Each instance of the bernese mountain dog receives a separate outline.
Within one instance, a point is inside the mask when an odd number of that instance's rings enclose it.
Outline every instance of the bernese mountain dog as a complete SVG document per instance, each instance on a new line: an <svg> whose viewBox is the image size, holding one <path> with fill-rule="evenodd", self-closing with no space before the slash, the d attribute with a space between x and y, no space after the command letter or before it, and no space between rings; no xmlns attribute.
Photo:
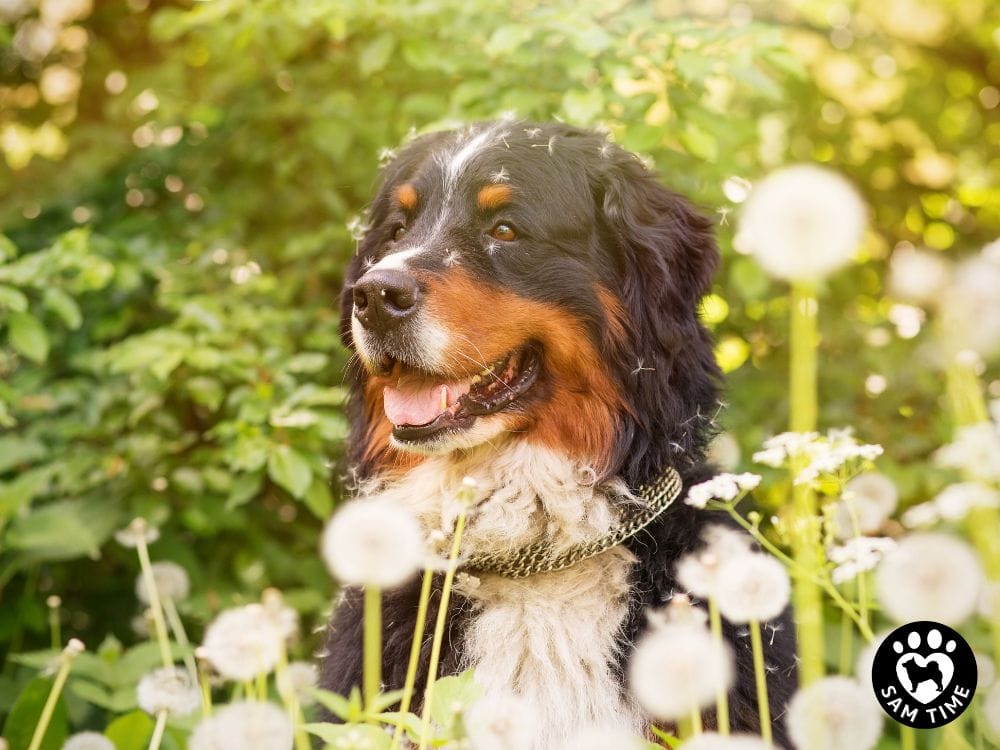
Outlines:
<svg viewBox="0 0 1000 750"><path fill-rule="evenodd" d="M357 356L351 374L349 469L359 496L392 498L411 509L430 535L451 535L464 477L474 478L476 494L463 541L463 555L508 554L541 542L562 550L609 532L626 504L644 501L634 493L674 468L686 487L712 476L704 455L720 405L720 379L709 334L699 321L698 308L720 258L710 222L683 197L663 186L641 160L598 133L562 124L503 120L417 137L387 165L356 254L346 272L341 309L342 339ZM704 527L724 520L678 501L639 533L603 552L559 570L523 577L486 573L459 577L450 604L440 674L454 674L471 667L488 695L512 692L529 700L541 716L536 750L557 748L584 725L615 727L643 734L650 723L629 693L624 671L634 644L648 626L647 614L683 592L674 575L677 560L701 545ZM330 627L322 671L322 686L346 695L362 678L362 605L358 590L343 590ZM419 578L384 594L384 688L400 689L404 681L417 610ZM794 630L788 613L768 627L765 647L776 743L787 744L779 717L796 685ZM750 644L746 629L724 622L724 633L735 653L737 677L729 699L733 731L757 731L758 723ZM431 639L427 634L417 686L416 707L426 681ZM715 726L710 709L703 722Z"/></svg>

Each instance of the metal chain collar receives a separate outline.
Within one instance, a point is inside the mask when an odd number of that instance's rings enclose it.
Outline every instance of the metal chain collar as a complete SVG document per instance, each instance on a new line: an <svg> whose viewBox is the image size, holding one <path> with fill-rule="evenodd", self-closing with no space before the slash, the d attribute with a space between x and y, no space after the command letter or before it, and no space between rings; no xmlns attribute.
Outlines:
<svg viewBox="0 0 1000 750"><path fill-rule="evenodd" d="M490 573L512 578L523 578L537 574L561 570L602 553L632 537L661 515L678 497L682 488L682 481L677 471L671 467L652 485L640 487L636 493L646 501L644 506L628 505L621 509L621 522L610 532L591 541L574 545L558 554L554 552L550 542L540 542L523 548L513 553L486 553L472 556L459 565L460 570L470 573Z"/></svg>

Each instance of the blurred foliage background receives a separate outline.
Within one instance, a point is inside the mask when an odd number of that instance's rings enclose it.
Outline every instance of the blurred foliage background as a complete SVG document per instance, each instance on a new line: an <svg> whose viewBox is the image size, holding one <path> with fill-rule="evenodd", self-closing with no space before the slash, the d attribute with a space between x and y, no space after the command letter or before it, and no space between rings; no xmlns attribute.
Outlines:
<svg viewBox="0 0 1000 750"><path fill-rule="evenodd" d="M864 440L887 448L881 468L899 483L905 505L924 500L939 487L919 461L948 438L940 377L924 344L929 314L888 294L885 267L891 252L914 245L957 259L1000 235L1000 4L990 0L756 1L565 2L458 0L248 0L182 1L0 0L0 478L0 656L48 644L46 595L61 595L65 630L95 645L108 635L133 643L135 558L110 540L112 532L140 514L162 529L152 556L182 563L196 589L184 613L198 623L233 602L256 600L263 586L279 586L309 624L320 622L334 592L316 553L316 534L342 493L343 380L346 357L337 337L336 294L380 164L408 134L505 114L607 127L620 144L648 156L671 186L693 198L716 218L725 264L703 309L730 380L725 424L747 451L787 424L787 290L732 247L733 218L753 181L785 162L818 161L845 173L871 205L872 229L854 265L828 282L821 299L821 426L853 425ZM0 714L18 690L19 667L5 659L0 686Z"/></svg>

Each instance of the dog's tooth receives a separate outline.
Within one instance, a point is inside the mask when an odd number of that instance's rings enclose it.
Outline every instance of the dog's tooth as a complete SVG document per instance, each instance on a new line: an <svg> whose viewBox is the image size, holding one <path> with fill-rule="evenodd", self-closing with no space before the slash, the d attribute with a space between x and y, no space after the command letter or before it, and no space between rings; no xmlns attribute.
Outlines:
<svg viewBox="0 0 1000 750"><path fill-rule="evenodd" d="M449 391L447 386L442 385L440 388L440 407L441 411L446 411L449 405L448 402L448 395Z"/></svg>

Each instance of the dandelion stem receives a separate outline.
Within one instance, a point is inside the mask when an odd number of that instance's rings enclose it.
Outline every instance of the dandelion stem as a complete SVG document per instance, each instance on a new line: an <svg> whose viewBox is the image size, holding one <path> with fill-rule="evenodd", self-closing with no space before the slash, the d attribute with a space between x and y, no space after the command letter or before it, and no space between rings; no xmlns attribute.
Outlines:
<svg viewBox="0 0 1000 750"><path fill-rule="evenodd" d="M413 638L400 706L392 741L391 750L397 750L400 746L405 716L409 710L412 700L416 676L416 672L426 623L426 618L432 585L433 577L433 571L429 566L424 573L418 606Z"/></svg>
<svg viewBox="0 0 1000 750"><path fill-rule="evenodd" d="M749 624L753 657L761 735L765 743L772 744L772 732L767 683L760 623L752 619Z"/></svg>
<svg viewBox="0 0 1000 750"><path fill-rule="evenodd" d="M83 652L83 644L75 639L71 640L60 656L60 665L53 682L52 686L37 723L27 750L39 750L44 739L60 696L71 670L72 663L78 653Z"/></svg>
<svg viewBox="0 0 1000 750"><path fill-rule="evenodd" d="M690 723L693 735L698 735L702 734L703 730L700 709L697 707L693 707L691 711Z"/></svg>
<svg viewBox="0 0 1000 750"><path fill-rule="evenodd" d="M799 654L801 658L800 674L803 684L810 684L824 674L822 601L820 591L812 577L822 560L815 493L807 483L793 485L793 505L792 542L793 556L807 575L794 576L794 599L798 632ZM792 284L791 292L790 351L790 430L798 432L809 432L817 427L817 402L818 340L817 317L818 304L814 284L799 281ZM800 458L792 461L793 477L803 468Z"/></svg>
<svg viewBox="0 0 1000 750"><path fill-rule="evenodd" d="M143 533L138 533L136 547L145 584L147 590L160 652L164 667L170 667L174 665L161 602L152 568L145 537Z"/></svg>
<svg viewBox="0 0 1000 750"><path fill-rule="evenodd" d="M464 531L469 503L472 497L472 492L464 490L459 500L462 504L461 510L455 524L454 534L436 618L422 711L419 750L426 750L428 743L428 736L430 724L430 709L433 697L434 684L437 677L441 648L447 616L451 590L457 568L457 560Z"/></svg>
<svg viewBox="0 0 1000 750"><path fill-rule="evenodd" d="M727 687L721 685L716 694L716 710L718 730L722 736L728 736L730 732L730 726ZM714 597L709 597L708 602L711 635L717 644L722 644L722 626L720 613Z"/></svg>
<svg viewBox="0 0 1000 750"><path fill-rule="evenodd" d="M275 668L275 681L278 692L284 703L290 719L294 728L294 742L296 750L310 750L311 746L308 736L304 728L304 719L299 700L289 676L287 650L284 640L281 640L278 657Z"/></svg>
<svg viewBox="0 0 1000 750"><path fill-rule="evenodd" d="M61 620L60 616L61 598L54 595L47 598L47 603L49 610L49 621L51 641L52 650L58 650L62 642L61 631Z"/></svg>
<svg viewBox="0 0 1000 750"><path fill-rule="evenodd" d="M172 597L163 597L162 602L167 621L175 639L181 647L184 653L183 659L186 667L191 677L196 679L198 674L191 647L184 626Z"/></svg>
<svg viewBox="0 0 1000 750"><path fill-rule="evenodd" d="M165 730L167 718L167 712L162 710L157 713L154 729L149 746L149 750L159 750Z"/></svg>
<svg viewBox="0 0 1000 750"><path fill-rule="evenodd" d="M841 617L839 644L838 671L841 675L848 676L852 673L853 648L852 635L853 626L852 621L847 612L842 610ZM849 581L844 584L844 588L848 595L853 584Z"/></svg>
<svg viewBox="0 0 1000 750"><path fill-rule="evenodd" d="M906 725L900 724L900 744L901 750L916 750L917 746L916 738L916 734L913 728Z"/></svg>
<svg viewBox="0 0 1000 750"><path fill-rule="evenodd" d="M380 692L381 678L382 615L381 610L381 589L377 586L367 585L364 589L364 637L363 644L364 660L363 683L364 703L366 711L374 714L376 701Z"/></svg>

